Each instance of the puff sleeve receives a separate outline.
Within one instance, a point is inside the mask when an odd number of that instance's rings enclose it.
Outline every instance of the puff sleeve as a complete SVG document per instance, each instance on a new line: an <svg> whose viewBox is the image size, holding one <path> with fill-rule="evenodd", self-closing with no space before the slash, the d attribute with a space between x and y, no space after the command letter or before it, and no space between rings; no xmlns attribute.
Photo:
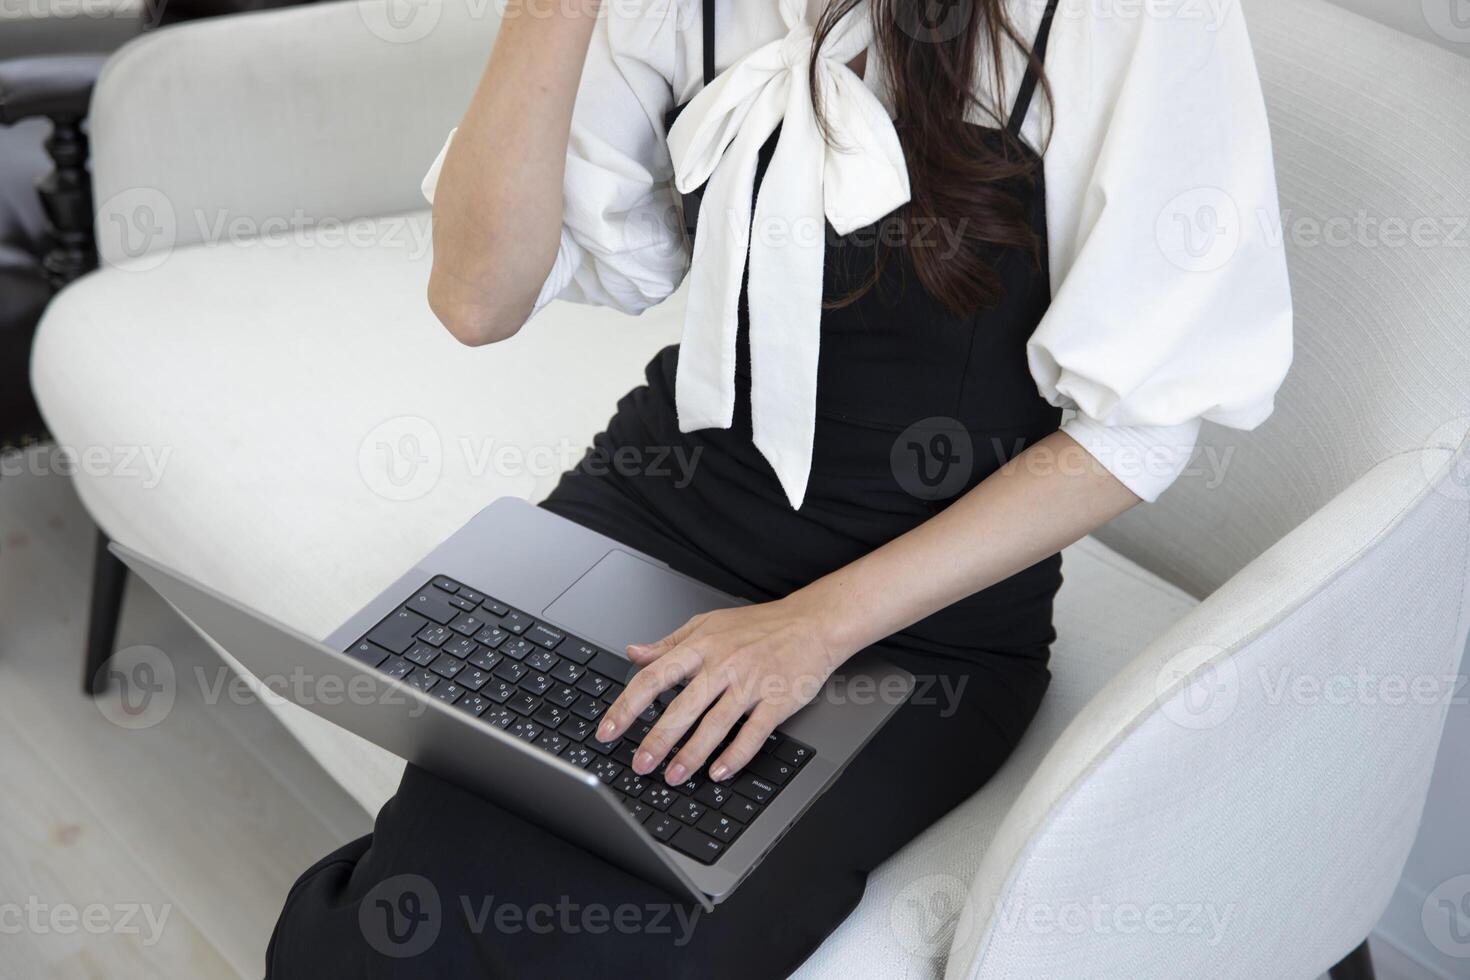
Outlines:
<svg viewBox="0 0 1470 980"><path fill-rule="evenodd" d="M1040 392L1053 404L1076 411L1063 429L1140 498L1152 502L1185 470L1203 420L1247 430L1266 420L1292 357L1292 309L1267 117L1245 22L1237 4L1205 5L1165 0L1129 16L1119 13L1059 20L1048 62L1056 95L1054 145L1046 157L1054 302L1027 345L1028 364Z"/></svg>

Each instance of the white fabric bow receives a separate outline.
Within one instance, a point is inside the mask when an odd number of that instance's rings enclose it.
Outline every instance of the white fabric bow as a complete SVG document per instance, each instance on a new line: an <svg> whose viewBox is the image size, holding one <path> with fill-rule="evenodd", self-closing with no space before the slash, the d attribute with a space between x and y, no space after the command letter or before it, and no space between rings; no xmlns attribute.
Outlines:
<svg viewBox="0 0 1470 980"><path fill-rule="evenodd" d="M909 200L909 179L898 137L882 103L846 65L870 46L872 31L867 2L860 3L830 32L817 63L816 84L834 143L824 141L813 110L809 72L815 35L805 16L806 0L780 0L780 11L789 33L739 59L687 104L668 135L677 189L686 194L708 180L700 210L676 383L676 402L681 432L732 426L738 302L748 252L752 416L754 444L772 466L793 508L802 506L812 463L825 243L825 218L840 235L872 224ZM755 203L752 237L752 192L759 150L779 123L783 127Z"/></svg>

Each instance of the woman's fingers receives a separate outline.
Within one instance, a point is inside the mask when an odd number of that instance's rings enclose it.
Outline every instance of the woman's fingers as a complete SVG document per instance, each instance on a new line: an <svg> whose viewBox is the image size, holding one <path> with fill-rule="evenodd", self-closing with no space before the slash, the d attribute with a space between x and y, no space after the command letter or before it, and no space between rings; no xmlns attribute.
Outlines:
<svg viewBox="0 0 1470 980"><path fill-rule="evenodd" d="M717 678L714 671L704 670L694 676L685 688L667 707L641 743L632 761L632 770L641 775L646 775L655 769L725 688L725 683Z"/></svg>
<svg viewBox="0 0 1470 980"><path fill-rule="evenodd" d="M746 698L743 692L734 687L728 687L715 705L704 716L698 727L666 769L665 779L671 785L682 782L702 767L711 754L739 722L747 706Z"/></svg>
<svg viewBox="0 0 1470 980"><path fill-rule="evenodd" d="M636 664L645 664L667 653L693 634L705 617L705 614L699 614L671 633L659 640L646 644L630 644L626 649L626 653L630 660Z"/></svg>
<svg viewBox="0 0 1470 980"><path fill-rule="evenodd" d="M756 754L765 743L768 737L785 718L787 713L774 702L762 701L755 708L733 741L710 767L709 774L713 780L722 781L739 772Z"/></svg>
<svg viewBox="0 0 1470 980"><path fill-rule="evenodd" d="M693 649L686 647L656 660L636 673L606 713L597 731L599 741L608 742L624 731L654 700L662 691L682 683L699 670L703 658Z"/></svg>

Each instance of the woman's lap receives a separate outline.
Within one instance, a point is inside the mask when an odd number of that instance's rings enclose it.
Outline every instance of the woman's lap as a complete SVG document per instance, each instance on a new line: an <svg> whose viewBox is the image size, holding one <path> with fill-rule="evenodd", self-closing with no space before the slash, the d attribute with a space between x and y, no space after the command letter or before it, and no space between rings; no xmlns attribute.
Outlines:
<svg viewBox="0 0 1470 980"><path fill-rule="evenodd" d="M738 889L712 913L705 913L498 806L413 766L378 817L374 834L343 847L305 873L289 895L268 954L268 976L284 978L333 976L414 977L437 974L498 977L595 975L653 977L781 977L790 974L859 903L869 871L980 787L1002 763L1019 735L1008 722L1034 712L1046 684L1044 675L1023 690L1011 671L1002 676L964 663L928 659L906 663L928 689L904 705ZM1008 723L999 723L986 706L1006 702Z"/></svg>

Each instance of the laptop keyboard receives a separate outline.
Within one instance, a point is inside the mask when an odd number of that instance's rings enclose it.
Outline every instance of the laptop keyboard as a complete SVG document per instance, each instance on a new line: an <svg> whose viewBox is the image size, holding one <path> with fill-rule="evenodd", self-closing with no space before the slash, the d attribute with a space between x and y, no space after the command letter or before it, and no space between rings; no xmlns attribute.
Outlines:
<svg viewBox="0 0 1470 980"><path fill-rule="evenodd" d="M732 780L716 784L702 770L682 784L669 787L661 777L676 748L652 774L640 776L631 769L632 756L677 690L664 692L619 739L603 744L594 735L603 714L622 691L631 666L628 661L445 576L436 576L346 651L376 669L592 773L616 791L623 805L657 840L702 863L714 863L814 754L811 748L778 732L771 735L758 755ZM715 758L733 736L733 732L710 757Z"/></svg>

